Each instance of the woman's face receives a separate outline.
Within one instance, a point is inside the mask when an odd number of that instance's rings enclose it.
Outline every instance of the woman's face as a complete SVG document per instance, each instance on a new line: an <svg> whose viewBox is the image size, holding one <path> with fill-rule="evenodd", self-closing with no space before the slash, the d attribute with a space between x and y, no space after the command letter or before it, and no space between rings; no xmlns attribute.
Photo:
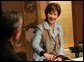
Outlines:
<svg viewBox="0 0 84 62"><path fill-rule="evenodd" d="M56 18L57 20L58 15L57 11L51 11L51 12L47 14L47 18L49 23L51 24L55 23Z"/></svg>

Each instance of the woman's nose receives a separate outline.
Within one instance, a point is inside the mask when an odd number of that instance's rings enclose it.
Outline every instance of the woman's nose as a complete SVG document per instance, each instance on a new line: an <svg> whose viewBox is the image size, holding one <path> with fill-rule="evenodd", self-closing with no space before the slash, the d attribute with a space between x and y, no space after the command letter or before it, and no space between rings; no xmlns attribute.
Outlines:
<svg viewBox="0 0 84 62"><path fill-rule="evenodd" d="M52 18L56 17L52 14L51 17Z"/></svg>

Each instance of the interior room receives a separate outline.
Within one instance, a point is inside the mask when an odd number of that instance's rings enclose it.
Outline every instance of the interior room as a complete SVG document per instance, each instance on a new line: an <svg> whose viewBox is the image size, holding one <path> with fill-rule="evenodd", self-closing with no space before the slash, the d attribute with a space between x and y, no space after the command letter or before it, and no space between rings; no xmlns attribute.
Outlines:
<svg viewBox="0 0 84 62"><path fill-rule="evenodd" d="M44 11L46 7L49 3L56 2L54 3L59 3L61 7L61 16L56 20L58 20L57 22L61 25L64 30L64 50L65 56L69 57L71 59L79 58L82 57L83 59L83 1L1 1L1 9L4 10L8 10L10 12L11 10L20 11L18 12L22 13L23 17L23 28L22 28L23 30L21 34L20 40L17 42L12 44L14 44L14 46L13 46L16 53L24 59L28 61L34 61L32 60L33 50L31 45L35 34L34 32L38 24L40 24L45 19L45 15ZM84 60L82 59L81 59L82 61ZM79 59L78 61L80 61Z"/></svg>

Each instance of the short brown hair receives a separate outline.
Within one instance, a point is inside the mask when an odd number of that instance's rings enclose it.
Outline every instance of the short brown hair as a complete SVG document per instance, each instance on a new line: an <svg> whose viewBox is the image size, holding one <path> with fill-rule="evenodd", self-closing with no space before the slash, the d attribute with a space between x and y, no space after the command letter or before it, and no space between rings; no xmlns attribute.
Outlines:
<svg viewBox="0 0 84 62"><path fill-rule="evenodd" d="M48 13L52 11L57 11L58 15L59 16L61 12L61 8L59 4L57 3L51 3L48 5L47 6L45 9L45 15L47 16Z"/></svg>

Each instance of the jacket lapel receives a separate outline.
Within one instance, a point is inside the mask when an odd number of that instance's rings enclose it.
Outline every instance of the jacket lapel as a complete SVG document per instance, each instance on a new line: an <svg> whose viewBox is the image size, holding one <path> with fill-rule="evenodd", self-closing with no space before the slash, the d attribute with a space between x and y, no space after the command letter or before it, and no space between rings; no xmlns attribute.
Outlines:
<svg viewBox="0 0 84 62"><path fill-rule="evenodd" d="M53 33L52 31L49 24L47 23L49 22L44 22L44 29L49 30L50 31L50 35L51 35L54 41L55 41L55 38L58 32L58 28L57 30L58 27L56 22L55 24L54 31Z"/></svg>

